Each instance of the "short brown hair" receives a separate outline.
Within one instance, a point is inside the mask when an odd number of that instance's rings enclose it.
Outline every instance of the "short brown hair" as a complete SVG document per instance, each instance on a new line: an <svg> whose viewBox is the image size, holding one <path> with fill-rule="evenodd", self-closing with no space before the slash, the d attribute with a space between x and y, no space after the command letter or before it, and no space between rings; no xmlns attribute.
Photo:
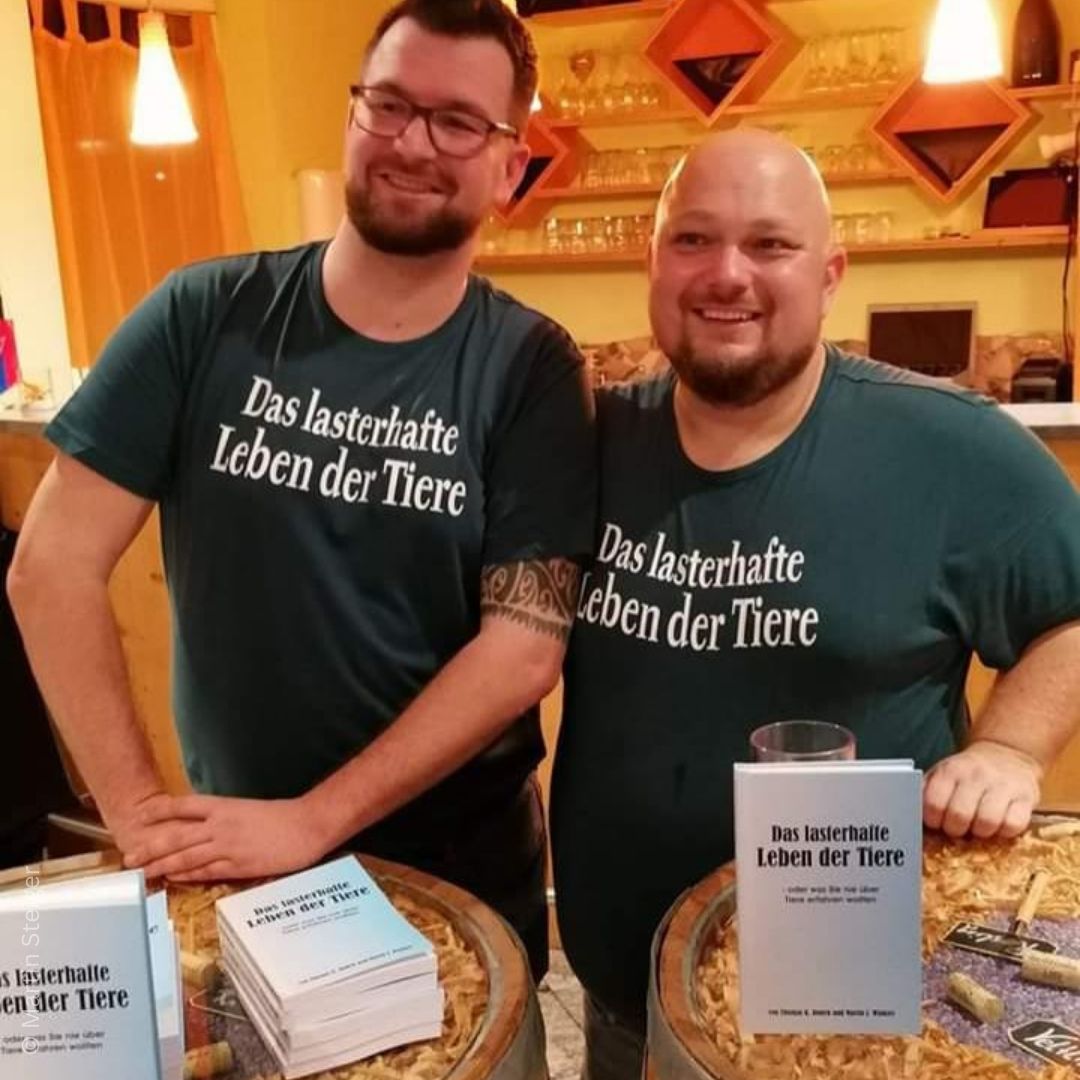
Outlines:
<svg viewBox="0 0 1080 1080"><path fill-rule="evenodd" d="M365 51L364 58L365 63L390 28L401 19L409 17L429 32L455 38L492 38L507 51L513 67L513 89L512 100L513 120L523 135L538 84L538 63L536 50L530 34L521 19L501 0L400 0L380 20Z"/></svg>

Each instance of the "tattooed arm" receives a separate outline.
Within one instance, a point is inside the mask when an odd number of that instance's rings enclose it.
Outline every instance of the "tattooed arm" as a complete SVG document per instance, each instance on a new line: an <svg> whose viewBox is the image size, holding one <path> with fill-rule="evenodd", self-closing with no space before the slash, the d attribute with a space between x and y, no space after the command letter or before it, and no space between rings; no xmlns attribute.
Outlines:
<svg viewBox="0 0 1080 1080"><path fill-rule="evenodd" d="M481 611L484 618L507 618L537 632L549 634L563 642L568 638L575 614L581 578L580 568L571 560L556 559L545 561L521 562L485 568L481 585Z"/></svg>
<svg viewBox="0 0 1080 1080"><path fill-rule="evenodd" d="M516 717L540 700L556 684L577 603L581 574L573 561L558 559L486 567L481 578L481 630L453 657L388 730L362 752L299 799L267 801L195 796L170 799L168 812L158 811L156 840L131 858L129 865L144 865L150 875L166 874L177 880L247 877L286 872L311 863L428 789L492 743Z"/></svg>

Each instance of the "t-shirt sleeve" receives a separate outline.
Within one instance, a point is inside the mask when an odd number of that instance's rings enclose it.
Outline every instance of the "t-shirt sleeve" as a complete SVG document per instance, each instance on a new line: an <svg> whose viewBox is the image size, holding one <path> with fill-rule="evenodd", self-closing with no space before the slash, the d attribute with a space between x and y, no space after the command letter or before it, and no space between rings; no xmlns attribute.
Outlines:
<svg viewBox="0 0 1080 1080"><path fill-rule="evenodd" d="M1025 428L995 407L982 407L954 474L950 523L946 539L943 580L962 634L985 664L998 670L1012 667L1032 640L1055 627L1080 618L1080 495L1051 453Z"/></svg>
<svg viewBox="0 0 1080 1080"><path fill-rule="evenodd" d="M483 563L489 565L557 558L585 559L591 554L595 528L597 463L593 401L581 355L569 337L555 325L544 320L528 332L518 358L523 375L518 390L510 400L490 446L486 466L486 521Z"/></svg>
<svg viewBox="0 0 1080 1080"><path fill-rule="evenodd" d="M45 431L46 437L64 452L106 478L143 498L159 499L167 488L172 468L175 438L183 401L185 337L192 329L180 313L178 275L170 275L132 311L107 342L86 380Z"/></svg>

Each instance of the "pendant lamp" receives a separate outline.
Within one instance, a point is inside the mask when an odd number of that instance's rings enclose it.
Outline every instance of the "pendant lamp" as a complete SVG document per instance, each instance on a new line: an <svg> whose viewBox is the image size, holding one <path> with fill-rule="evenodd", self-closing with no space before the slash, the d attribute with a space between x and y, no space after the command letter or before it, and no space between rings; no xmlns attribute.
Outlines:
<svg viewBox="0 0 1080 1080"><path fill-rule="evenodd" d="M970 82L1002 76L1003 70L999 33L990 0L939 0L933 21L923 78L925 83L940 84Z"/></svg>
<svg viewBox="0 0 1080 1080"><path fill-rule="evenodd" d="M141 145L164 145L190 143L198 138L186 96L169 47L165 18L160 12L148 11L139 17L140 50L134 97L133 119L130 136L132 142Z"/></svg>

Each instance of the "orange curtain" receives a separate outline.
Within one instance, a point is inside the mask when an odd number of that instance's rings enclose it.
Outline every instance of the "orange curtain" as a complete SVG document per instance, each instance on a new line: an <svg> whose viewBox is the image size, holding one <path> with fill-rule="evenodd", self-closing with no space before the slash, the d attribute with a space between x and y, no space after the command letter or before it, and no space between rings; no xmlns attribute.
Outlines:
<svg viewBox="0 0 1080 1080"><path fill-rule="evenodd" d="M168 15L169 39L200 138L194 144L171 147L134 146L129 137L138 53L138 12L115 5L68 0L30 0L34 54L73 365L88 367L109 335L130 309L172 269L189 262L244 250L249 244L229 126L222 79L214 44L212 15Z"/></svg>

